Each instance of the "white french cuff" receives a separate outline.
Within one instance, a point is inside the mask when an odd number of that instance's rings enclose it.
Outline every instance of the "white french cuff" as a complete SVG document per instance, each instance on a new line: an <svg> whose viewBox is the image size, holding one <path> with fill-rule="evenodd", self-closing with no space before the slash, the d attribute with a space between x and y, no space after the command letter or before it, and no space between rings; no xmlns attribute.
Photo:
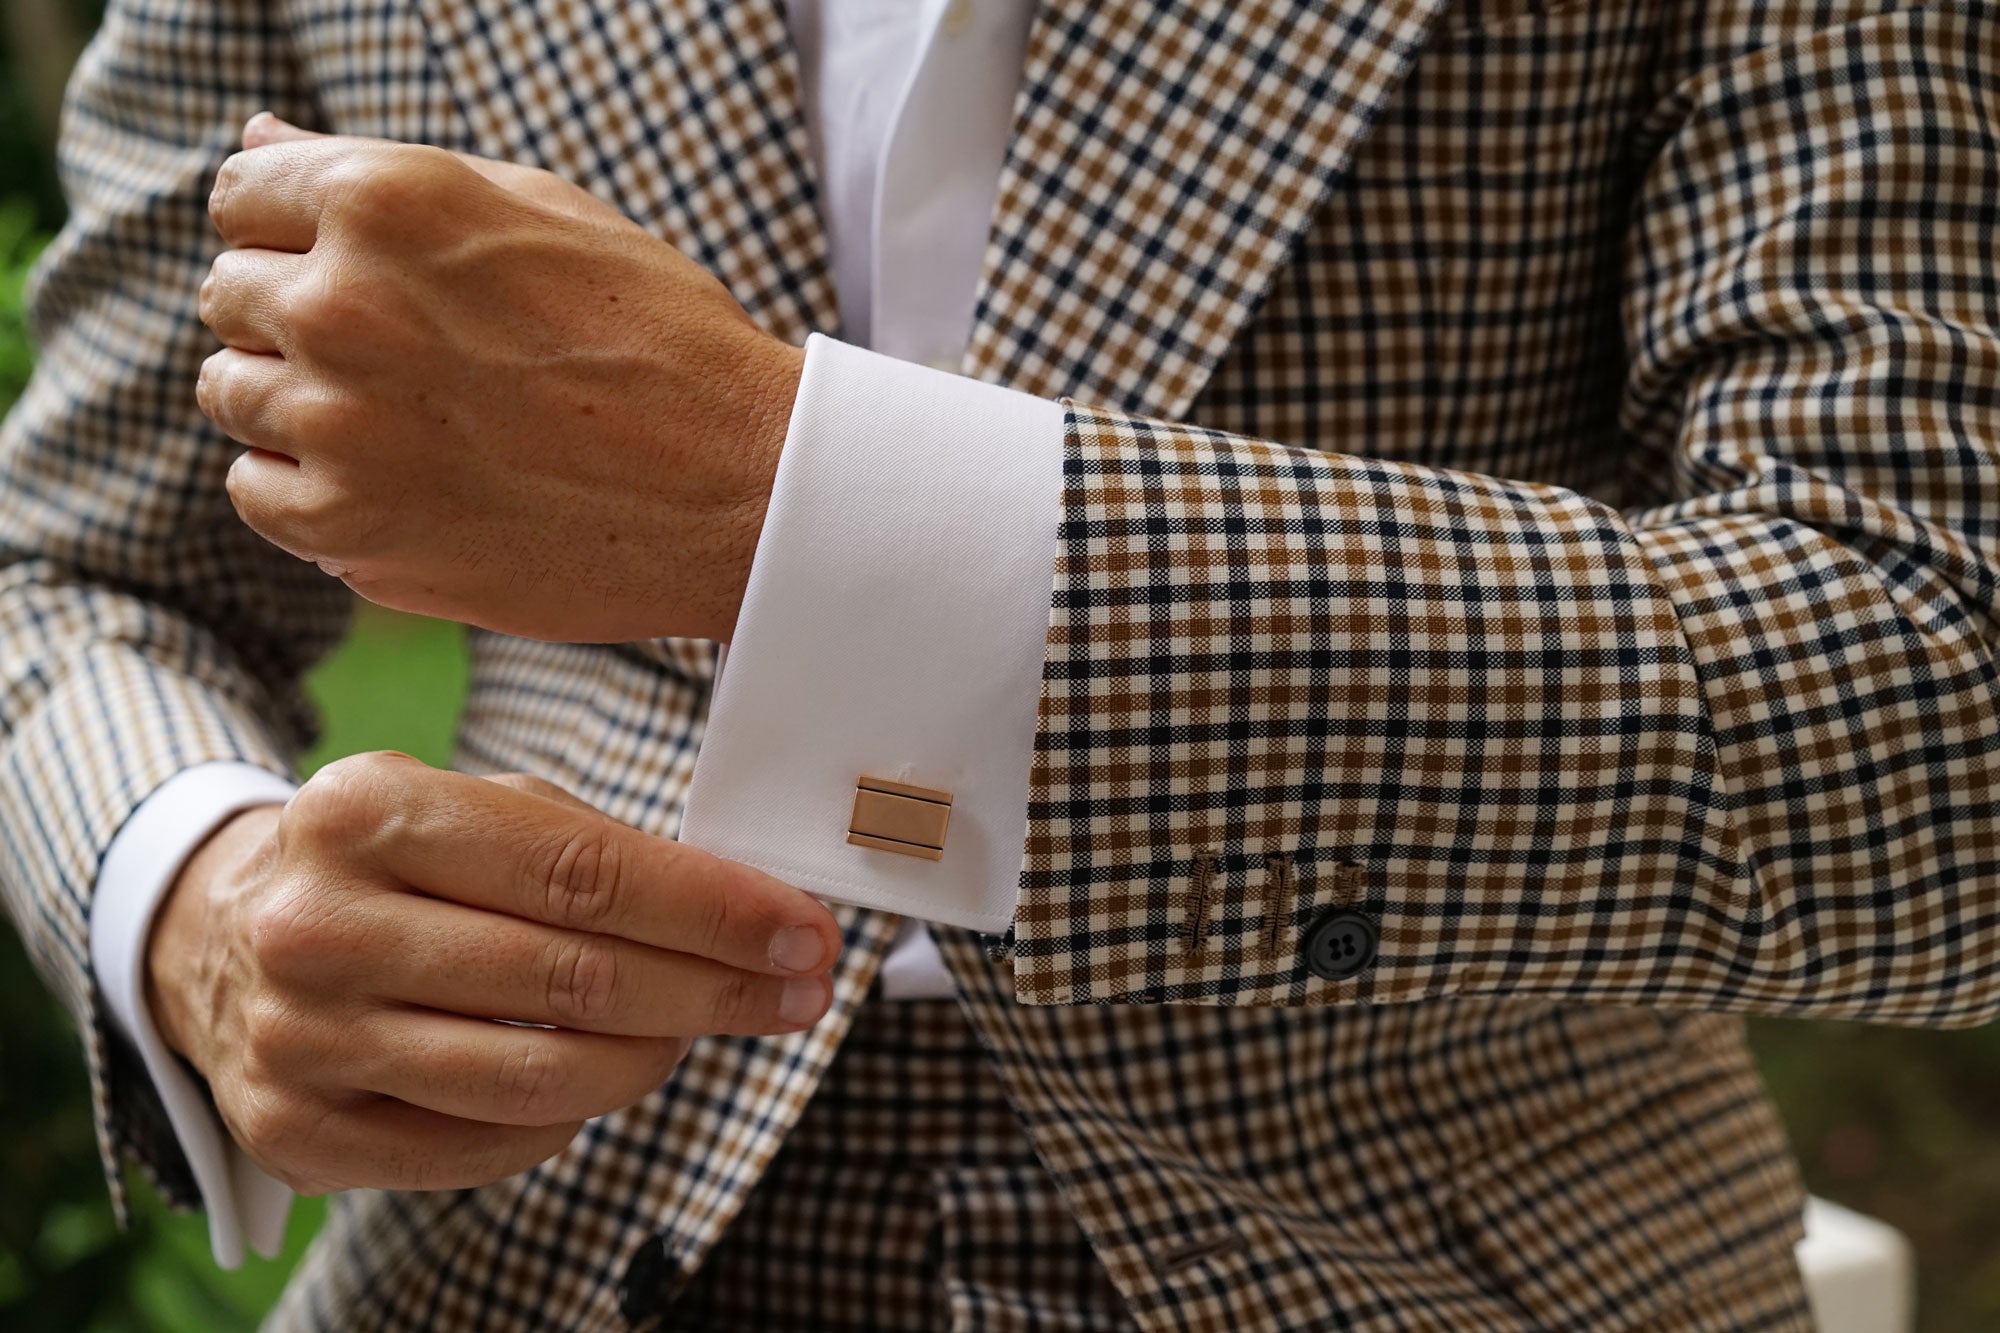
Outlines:
<svg viewBox="0 0 2000 1333"><path fill-rule="evenodd" d="M92 969L112 1019L137 1048L162 1101L202 1197L215 1261L226 1270L241 1266L246 1244L267 1259L280 1253L293 1191L258 1167L229 1136L197 1080L162 1040L145 1000L144 974L147 940L158 907L187 858L230 816L256 805L287 802L296 788L290 781L255 765L230 760L195 765L175 775L146 798L116 834L101 864L90 911L89 933Z"/></svg>
<svg viewBox="0 0 2000 1333"><path fill-rule="evenodd" d="M820 897L993 933L1011 925L1017 897L1060 512L1063 412L1060 404L879 355L816 334L808 343L804 371L744 600L691 779L680 838L713 854L748 863ZM859 780L865 777L951 794L941 860L927 860L847 840Z"/></svg>

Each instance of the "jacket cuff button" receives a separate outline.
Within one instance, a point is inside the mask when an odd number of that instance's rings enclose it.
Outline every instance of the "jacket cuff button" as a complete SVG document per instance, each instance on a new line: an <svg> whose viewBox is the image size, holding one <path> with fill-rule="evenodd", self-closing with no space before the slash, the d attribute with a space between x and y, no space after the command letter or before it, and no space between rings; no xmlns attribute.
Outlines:
<svg viewBox="0 0 2000 1333"><path fill-rule="evenodd" d="M1331 909L1316 919L1306 932L1302 951L1307 968L1314 976L1335 981L1351 978L1371 966L1377 957L1379 937L1376 925L1368 916L1351 910Z"/></svg>

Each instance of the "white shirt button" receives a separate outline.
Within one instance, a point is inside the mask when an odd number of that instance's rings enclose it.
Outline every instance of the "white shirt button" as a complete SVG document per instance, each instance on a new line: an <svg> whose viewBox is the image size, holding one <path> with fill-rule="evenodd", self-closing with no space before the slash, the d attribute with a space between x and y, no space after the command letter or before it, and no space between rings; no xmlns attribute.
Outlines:
<svg viewBox="0 0 2000 1333"><path fill-rule="evenodd" d="M949 36L955 36L964 32L970 25L974 16L974 0L950 0L941 20L942 31Z"/></svg>

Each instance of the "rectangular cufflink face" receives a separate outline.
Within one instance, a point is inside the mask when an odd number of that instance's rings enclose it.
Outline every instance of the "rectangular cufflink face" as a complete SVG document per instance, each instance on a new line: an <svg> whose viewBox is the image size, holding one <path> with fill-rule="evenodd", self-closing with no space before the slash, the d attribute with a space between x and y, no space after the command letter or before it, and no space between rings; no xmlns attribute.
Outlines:
<svg viewBox="0 0 2000 1333"><path fill-rule="evenodd" d="M847 843L934 861L941 861L952 800L951 793L865 776L858 779Z"/></svg>

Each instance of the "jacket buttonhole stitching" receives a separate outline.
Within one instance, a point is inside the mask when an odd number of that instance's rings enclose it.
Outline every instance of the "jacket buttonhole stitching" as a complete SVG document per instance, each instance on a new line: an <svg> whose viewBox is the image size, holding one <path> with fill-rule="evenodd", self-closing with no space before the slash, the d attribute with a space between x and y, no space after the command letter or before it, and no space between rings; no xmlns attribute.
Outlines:
<svg viewBox="0 0 2000 1333"><path fill-rule="evenodd" d="M1270 960L1277 955L1283 927L1290 922L1296 900L1296 881L1294 875L1294 859L1290 854L1267 853L1265 858L1266 872L1265 922L1260 943L1262 959Z"/></svg>
<svg viewBox="0 0 2000 1333"><path fill-rule="evenodd" d="M1355 861L1341 862L1335 869L1333 891L1330 900L1334 907L1347 908L1353 906L1361 897L1361 885L1364 869L1362 863Z"/></svg>
<svg viewBox="0 0 2000 1333"><path fill-rule="evenodd" d="M1183 942L1184 951L1190 956L1199 955L1206 941L1209 909L1211 905L1218 859L1214 851L1198 851L1194 859L1190 886L1186 895L1187 902Z"/></svg>

